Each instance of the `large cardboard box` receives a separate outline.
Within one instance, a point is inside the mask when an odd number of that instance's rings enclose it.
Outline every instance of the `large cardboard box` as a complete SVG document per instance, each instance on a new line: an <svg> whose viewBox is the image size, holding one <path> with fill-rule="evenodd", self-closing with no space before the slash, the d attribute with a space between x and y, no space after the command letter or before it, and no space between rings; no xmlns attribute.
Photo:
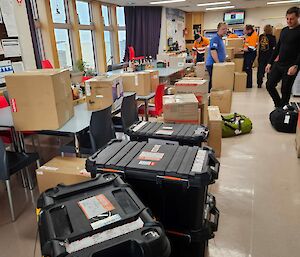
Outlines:
<svg viewBox="0 0 300 257"><path fill-rule="evenodd" d="M296 138L296 145L297 155L299 159L300 157L300 112L299 110L298 121L297 127Z"/></svg>
<svg viewBox="0 0 300 257"><path fill-rule="evenodd" d="M242 38L227 38L226 41L226 47L233 47L235 49L235 53L239 53L243 48L244 44L244 39Z"/></svg>
<svg viewBox="0 0 300 257"><path fill-rule="evenodd" d="M79 183L90 179L90 175L85 169L85 165L86 159L82 158L68 157L56 157L51 160L36 170L36 174L39 191L42 192L59 184L63 184L68 185Z"/></svg>
<svg viewBox="0 0 300 257"><path fill-rule="evenodd" d="M235 56L235 48L233 47L226 47L226 59L229 60L233 60Z"/></svg>
<svg viewBox="0 0 300 257"><path fill-rule="evenodd" d="M235 64L235 72L239 72L239 73L243 72L244 58L234 58L233 61Z"/></svg>
<svg viewBox="0 0 300 257"><path fill-rule="evenodd" d="M143 72L139 72L127 73L122 74L123 87L125 92L136 92L136 94L142 96L149 95L151 92L151 73L147 71Z"/></svg>
<svg viewBox="0 0 300 257"><path fill-rule="evenodd" d="M86 81L85 84L86 95L86 99L88 110L92 111L97 110L102 110L120 101L123 94L123 88L122 77L119 75L113 75L111 76L98 76Z"/></svg>
<svg viewBox="0 0 300 257"><path fill-rule="evenodd" d="M46 70L40 70L21 72L5 76L7 88L11 101L13 119L16 130L25 131L48 130L54 130L63 126L74 114L72 93L71 89L70 72L67 70L50 69Z"/></svg>
<svg viewBox="0 0 300 257"><path fill-rule="evenodd" d="M186 57L184 56L170 56L169 63L169 67L172 68L184 68L186 61Z"/></svg>
<svg viewBox="0 0 300 257"><path fill-rule="evenodd" d="M156 89L159 84L159 74L158 70L148 70L146 71L150 73L150 82L151 84L150 89L151 87L151 92L156 92Z"/></svg>
<svg viewBox="0 0 300 257"><path fill-rule="evenodd" d="M238 73L240 72L235 72L234 89L235 92L244 92L246 91L247 81L247 74L244 72Z"/></svg>
<svg viewBox="0 0 300 257"><path fill-rule="evenodd" d="M219 107L215 106L208 106L208 126L209 130L208 145L214 149L216 157L220 157L221 156L222 142L222 119Z"/></svg>
<svg viewBox="0 0 300 257"><path fill-rule="evenodd" d="M200 104L205 103L207 102L208 88L208 81L206 80L201 80L197 79L195 80L181 80L175 83L175 93L178 94L194 94L198 100L198 101Z"/></svg>
<svg viewBox="0 0 300 257"><path fill-rule="evenodd" d="M213 65L212 84L212 88L218 90L224 90L228 89L233 90L234 80L235 64L232 62L227 62L223 63L216 63Z"/></svg>
<svg viewBox="0 0 300 257"><path fill-rule="evenodd" d="M182 123L188 123L199 124L199 120L198 101L194 94L175 94L177 95L173 95L165 96L163 98L163 106L164 120L165 122Z"/></svg>
<svg viewBox="0 0 300 257"><path fill-rule="evenodd" d="M206 67L205 66L205 62L199 62L195 65L194 70L197 78L198 77L200 78L203 79L205 75L205 71Z"/></svg>
<svg viewBox="0 0 300 257"><path fill-rule="evenodd" d="M221 113L229 113L231 112L232 98L232 90L226 90L216 91L212 90L210 94L210 105L213 106L218 106Z"/></svg>

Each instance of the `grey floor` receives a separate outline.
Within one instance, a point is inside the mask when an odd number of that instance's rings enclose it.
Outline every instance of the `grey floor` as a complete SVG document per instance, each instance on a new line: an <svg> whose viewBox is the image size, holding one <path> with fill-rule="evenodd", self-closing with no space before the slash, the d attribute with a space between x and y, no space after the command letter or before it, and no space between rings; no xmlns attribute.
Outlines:
<svg viewBox="0 0 300 257"><path fill-rule="evenodd" d="M219 228L215 238L210 241L209 257L300 257L300 251L300 159L296 158L295 143L295 135L277 133L272 128L268 120L268 115L272 108L272 103L265 89L258 89L254 88L244 93L234 93L232 110L247 115L253 120L254 125L253 134L223 140L220 177L216 184L211 187L211 191L216 197L218 207L221 213ZM10 223L8 202L4 186L0 184L0 257L6 257L15 256L34 257L34 248L37 229L34 205L31 201L38 195L36 191L32 192L22 189L20 177L15 177L13 181L13 192L18 218L15 223ZM56 148L48 149L47 142L42 140L43 156L45 160L56 154ZM40 256L39 244L37 244L35 256Z"/></svg>

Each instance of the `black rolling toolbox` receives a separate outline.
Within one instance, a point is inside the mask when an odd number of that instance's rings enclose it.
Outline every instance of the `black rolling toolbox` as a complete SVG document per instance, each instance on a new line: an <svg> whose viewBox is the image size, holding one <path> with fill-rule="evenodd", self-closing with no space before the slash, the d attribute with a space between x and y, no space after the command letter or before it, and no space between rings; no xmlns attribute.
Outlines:
<svg viewBox="0 0 300 257"><path fill-rule="evenodd" d="M116 172L124 175L126 182L130 183L134 190L144 203L150 208L153 213L168 231L173 231L185 234L197 232L203 229L207 223L206 216L210 216L214 217L214 222L209 221L208 224L215 231L217 230L218 214L216 207L210 209L209 215L205 214L207 205L207 194L208 185L213 183L218 178L219 166L219 162L215 157L213 151L207 148L170 145L157 145L140 142L113 140L105 147L101 149L88 159L86 163L86 168L94 177L97 173L112 172Z"/></svg>
<svg viewBox="0 0 300 257"><path fill-rule="evenodd" d="M130 187L116 174L104 174L93 180L70 186L57 185L59 186L48 190L39 197L37 206L39 234L40 234L41 251L43 256L58 257L66 256L73 257L166 257L170 256L170 244L162 228L159 223L155 221Z"/></svg>
<svg viewBox="0 0 300 257"><path fill-rule="evenodd" d="M155 122L149 122L141 121L134 124L130 127L126 133L129 135L131 140L140 141L146 141L150 138L163 140L176 141L181 145L197 146L201 146L201 143L206 141L208 137L209 132L207 127L201 125L181 124L170 124Z"/></svg>

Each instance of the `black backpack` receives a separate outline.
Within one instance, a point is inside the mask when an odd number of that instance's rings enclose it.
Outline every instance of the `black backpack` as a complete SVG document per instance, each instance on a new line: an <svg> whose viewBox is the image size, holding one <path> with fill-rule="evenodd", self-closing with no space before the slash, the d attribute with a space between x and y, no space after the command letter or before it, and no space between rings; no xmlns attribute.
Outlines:
<svg viewBox="0 0 300 257"><path fill-rule="evenodd" d="M281 108L277 108L273 111L270 114L269 118L271 123L275 130L286 133L296 133L297 123L298 119L299 105L296 103L292 103L291 105L287 105Z"/></svg>

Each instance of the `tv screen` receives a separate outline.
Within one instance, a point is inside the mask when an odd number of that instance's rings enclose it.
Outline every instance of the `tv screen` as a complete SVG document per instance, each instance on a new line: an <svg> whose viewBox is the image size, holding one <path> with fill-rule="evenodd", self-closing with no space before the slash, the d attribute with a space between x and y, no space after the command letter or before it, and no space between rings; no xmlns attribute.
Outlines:
<svg viewBox="0 0 300 257"><path fill-rule="evenodd" d="M245 18L245 11L238 10L236 11L232 11L224 13L224 23L225 21L228 25L243 24L244 24Z"/></svg>

